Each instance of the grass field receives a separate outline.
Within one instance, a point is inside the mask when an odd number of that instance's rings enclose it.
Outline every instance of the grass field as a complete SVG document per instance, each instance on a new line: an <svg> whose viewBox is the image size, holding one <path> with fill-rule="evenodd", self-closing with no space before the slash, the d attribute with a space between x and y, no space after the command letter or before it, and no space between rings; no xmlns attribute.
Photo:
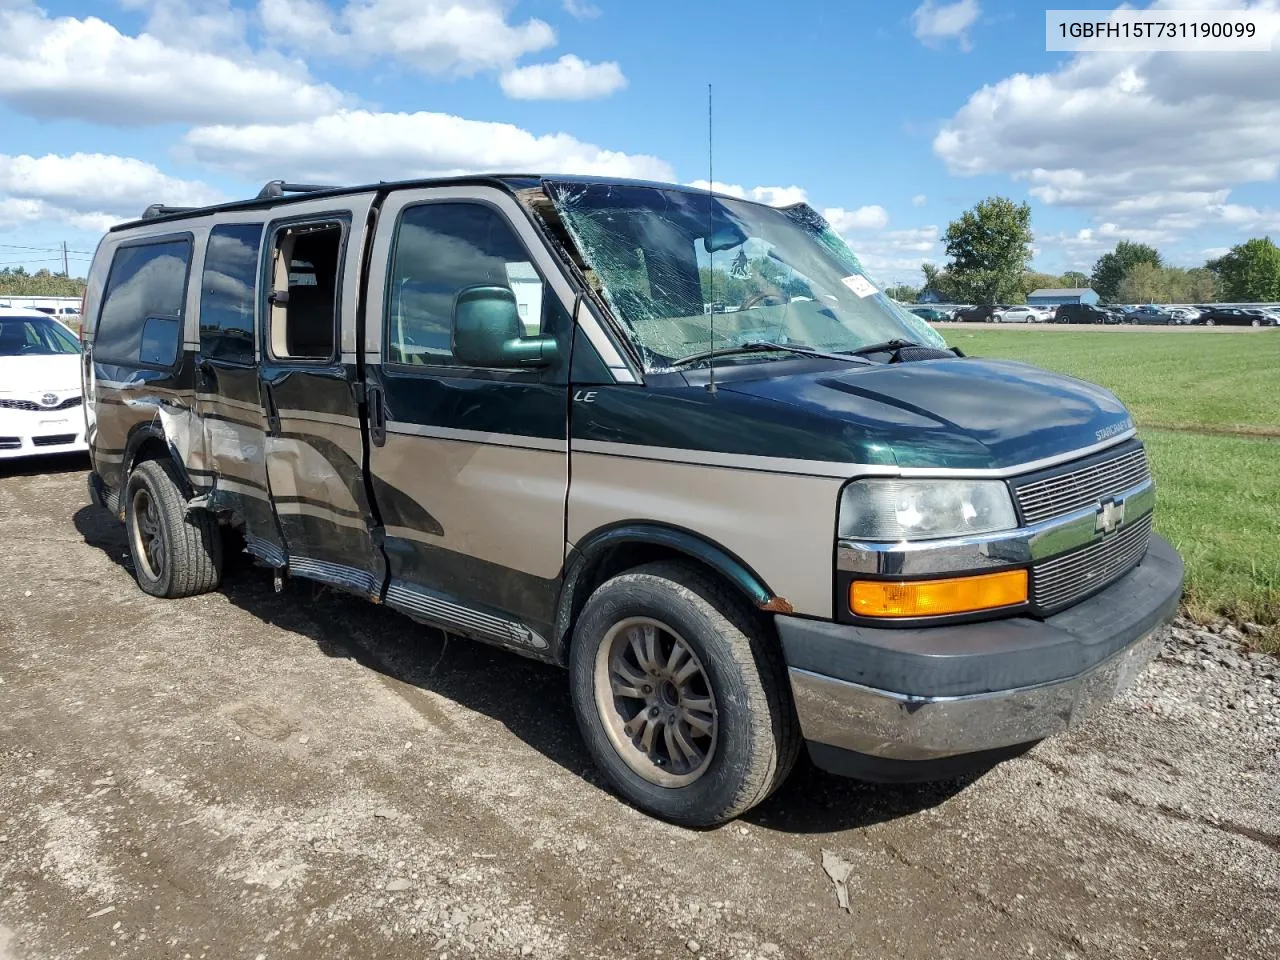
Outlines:
<svg viewBox="0 0 1280 960"><path fill-rule="evenodd" d="M1096 382L1113 390L1131 409L1147 445L1160 492L1156 528L1178 548L1188 566L1186 605L1192 615L1203 620L1219 614L1272 627L1264 646L1280 652L1280 447L1280 329L1234 334L1027 330L1008 331L945 330L949 342L971 355L1018 359Z"/></svg>

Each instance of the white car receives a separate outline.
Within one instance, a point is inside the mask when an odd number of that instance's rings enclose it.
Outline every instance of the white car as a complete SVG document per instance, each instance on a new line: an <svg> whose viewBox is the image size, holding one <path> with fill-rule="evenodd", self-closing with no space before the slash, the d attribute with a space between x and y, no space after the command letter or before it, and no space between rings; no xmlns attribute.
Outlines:
<svg viewBox="0 0 1280 960"><path fill-rule="evenodd" d="M998 313L998 322L1007 323L1041 322L1042 317L1036 308L1028 306L1009 306Z"/></svg>
<svg viewBox="0 0 1280 960"><path fill-rule="evenodd" d="M1190 307L1173 307L1168 309L1169 316L1173 319L1176 324L1188 324L1193 323L1198 320L1201 315L1200 311Z"/></svg>
<svg viewBox="0 0 1280 960"><path fill-rule="evenodd" d="M80 344L63 324L43 313L25 308L0 308L0 460L22 457L87 450L80 370Z"/></svg>

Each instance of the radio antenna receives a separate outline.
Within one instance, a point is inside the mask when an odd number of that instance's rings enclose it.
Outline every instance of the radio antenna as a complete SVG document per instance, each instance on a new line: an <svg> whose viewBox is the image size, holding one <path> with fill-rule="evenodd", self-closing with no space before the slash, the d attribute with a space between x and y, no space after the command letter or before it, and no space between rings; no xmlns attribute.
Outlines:
<svg viewBox="0 0 1280 960"><path fill-rule="evenodd" d="M709 376L708 390L712 395L716 393L714 353L715 349L714 332L716 305L714 282L715 278L714 267L714 223L713 212L714 196L712 102L712 84L708 83L708 221L706 243L709 259L709 285L710 337Z"/></svg>

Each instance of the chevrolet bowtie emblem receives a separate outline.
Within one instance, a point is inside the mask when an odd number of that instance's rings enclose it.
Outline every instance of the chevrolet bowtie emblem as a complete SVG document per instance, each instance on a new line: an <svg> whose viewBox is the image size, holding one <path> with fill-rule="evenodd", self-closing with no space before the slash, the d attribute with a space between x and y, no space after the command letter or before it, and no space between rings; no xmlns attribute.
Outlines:
<svg viewBox="0 0 1280 960"><path fill-rule="evenodd" d="M1107 501L1099 506L1095 519L1095 532L1106 534L1112 533L1124 522L1125 512L1125 503L1115 501Z"/></svg>

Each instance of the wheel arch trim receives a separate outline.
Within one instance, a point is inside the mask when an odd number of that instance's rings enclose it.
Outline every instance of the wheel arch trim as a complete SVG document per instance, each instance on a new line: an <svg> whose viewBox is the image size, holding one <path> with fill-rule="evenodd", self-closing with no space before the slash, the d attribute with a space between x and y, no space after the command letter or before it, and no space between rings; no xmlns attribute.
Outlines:
<svg viewBox="0 0 1280 960"><path fill-rule="evenodd" d="M787 600L773 592L764 580L743 560L732 552L697 533L680 527L654 522L634 521L611 525L594 531L571 548L557 604L552 650L553 659L565 664L573 626L588 597L594 573L602 561L615 549L633 546L657 547L701 563L722 577L758 610L774 613L790 613L794 610Z"/></svg>

